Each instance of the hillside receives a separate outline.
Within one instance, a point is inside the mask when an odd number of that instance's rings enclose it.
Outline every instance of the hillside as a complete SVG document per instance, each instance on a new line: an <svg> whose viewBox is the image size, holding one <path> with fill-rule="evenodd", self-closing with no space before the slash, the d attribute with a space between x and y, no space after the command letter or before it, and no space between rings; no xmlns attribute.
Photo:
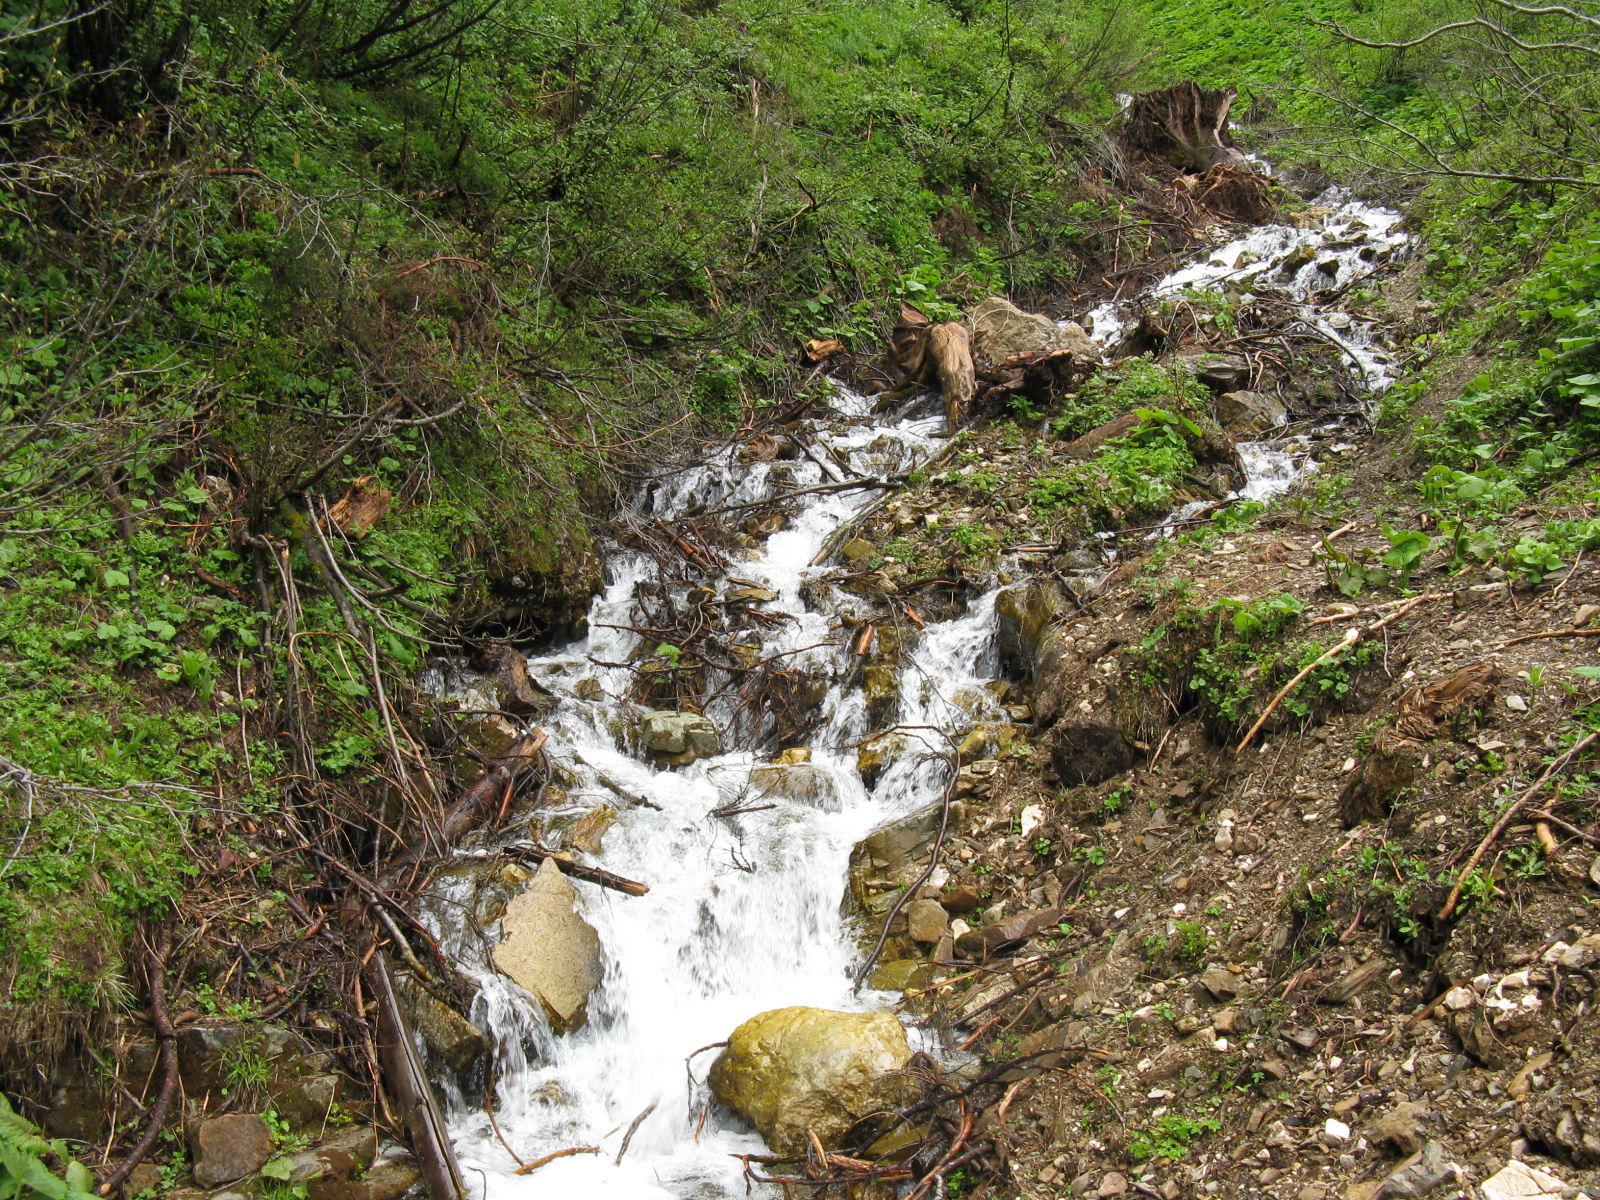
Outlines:
<svg viewBox="0 0 1600 1200"><path fill-rule="evenodd" d="M932 722L955 801L940 858L873 885L980 931L1029 912L1056 919L972 954L891 924L878 960L931 1049L918 1142L783 1166L868 1196L892 1160L921 1195L1371 1195L1414 1152L1440 1195L1477 1186L1518 1156L1593 1187L1591 996L1593 647L1600 276L1591 6L1038 2L569 3L565 0L399 0L398 4L8 5L1 23L5 365L0 403L0 844L0 1088L18 1113L3 1169L26 1192L376 1200L510 1185L449 1176L454 1160L602 1134L665 1162L714 1111L694 1072L685 1109L551 1123L524 1093L580 1042L513 996L488 948L510 903L570 876L585 885L569 909L667 882L621 878L722 754L748 778L711 811L743 877L755 798L814 754L833 794L887 804L945 786L880 738ZM1331 231L1306 260L1153 297L1154 283L1256 229L1332 230L1330 195L1404 214L1391 239ZM1221 173L1180 145L1135 138L1126 99L1188 81L1239 89ZM999 587L986 698L942 708L907 675ZM1066 362L986 352L977 312L1000 298L1082 338ZM923 327L978 331L972 405L935 436L952 376L906 367ZM626 1027L619 946L597 942L592 1032ZM1303 475L1260 502L1236 496L1263 436ZM1350 328L1374 329L1383 387L1345 352ZM1243 424L1225 396L1261 393L1289 423ZM848 911L870 952L883 910L858 888ZM938 1089L994 1069L961 1117ZM717 1137L758 1146L752 1125L717 1105ZM607 726L630 764L595 755L584 725ZM816 559L789 565L782 538L817 532ZM464 848L492 856L493 879L447 861ZM557 1189L579 1157L538 1167Z"/></svg>

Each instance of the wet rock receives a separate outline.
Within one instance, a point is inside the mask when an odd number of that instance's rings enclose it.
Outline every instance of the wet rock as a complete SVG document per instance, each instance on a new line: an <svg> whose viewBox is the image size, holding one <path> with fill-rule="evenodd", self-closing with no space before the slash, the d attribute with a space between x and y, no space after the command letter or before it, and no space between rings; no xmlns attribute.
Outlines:
<svg viewBox="0 0 1600 1200"><path fill-rule="evenodd" d="M1016 679L1029 675L1043 637L1053 622L1073 607L1067 593L1056 580L1047 577L1033 580L1004 589L996 598L997 644L1002 671Z"/></svg>
<svg viewBox="0 0 1600 1200"><path fill-rule="evenodd" d="M410 1164L394 1160L385 1160L376 1164L362 1178L366 1200L397 1200L413 1188L421 1179L420 1172Z"/></svg>
<svg viewBox="0 0 1600 1200"><path fill-rule="evenodd" d="M862 673L862 691L867 706L869 723L874 728L880 728L892 722L900 700L898 665L888 662L867 664Z"/></svg>
<svg viewBox="0 0 1600 1200"><path fill-rule="evenodd" d="M864 785L870 788L876 785L884 770L888 768L905 748L906 743L902 734L886 733L868 739L861 744L857 751L857 770Z"/></svg>
<svg viewBox="0 0 1600 1200"><path fill-rule="evenodd" d="M909 936L916 942L927 944L935 944L948 933L948 916L942 905L937 900L923 899L913 901L905 907L908 923Z"/></svg>
<svg viewBox="0 0 1600 1200"><path fill-rule="evenodd" d="M826 811L839 811L840 801L833 777L825 768L803 762L790 764L757 766L750 770L750 783L764 792L795 800Z"/></svg>
<svg viewBox="0 0 1600 1200"><path fill-rule="evenodd" d="M602 854L604 836L618 818L617 812L610 804L601 804L587 812L563 833L563 844L591 855Z"/></svg>
<svg viewBox="0 0 1600 1200"><path fill-rule="evenodd" d="M1315 258L1315 251L1311 245L1303 244L1294 248L1280 263L1279 268L1284 276L1291 277L1297 274Z"/></svg>
<svg viewBox="0 0 1600 1200"><path fill-rule="evenodd" d="M853 538L846 541L840 548L840 553L847 559L853 563L859 563L873 556L877 551L877 547L871 542L861 538Z"/></svg>
<svg viewBox="0 0 1600 1200"><path fill-rule="evenodd" d="M1189 369L1199 383L1218 394L1236 391L1248 387L1251 381L1252 373L1249 363L1241 357L1205 352L1186 356L1179 360Z"/></svg>
<svg viewBox="0 0 1600 1200"><path fill-rule="evenodd" d="M406 1005L412 1028L422 1039L431 1060L443 1067L459 1079L467 1073L487 1049L487 1042L482 1032L453 1008L433 996L411 977L405 977L400 982L398 990L402 1002Z"/></svg>
<svg viewBox="0 0 1600 1200"><path fill-rule="evenodd" d="M698 758L711 757L721 753L720 736L713 722L703 715L662 710L647 710L642 717L640 728L646 749L653 755L688 761Z"/></svg>
<svg viewBox="0 0 1600 1200"><path fill-rule="evenodd" d="M491 953L496 967L540 1001L557 1033L575 1029L585 1021L587 999L601 979L601 945L595 930L576 913L581 899L573 886L561 873L554 859L545 859L530 886L509 903L503 921L504 937Z"/></svg>
<svg viewBox="0 0 1600 1200"><path fill-rule="evenodd" d="M1101 722L1062 720L1052 727L1045 742L1052 769L1063 784L1070 787L1100 783L1130 769L1134 765L1135 754L1133 746L1114 728Z"/></svg>
<svg viewBox="0 0 1600 1200"><path fill-rule="evenodd" d="M930 979L930 967L926 961L919 959L896 959L880 964L868 979L871 987L882 990L903 991L910 988L926 986Z"/></svg>
<svg viewBox="0 0 1600 1200"><path fill-rule="evenodd" d="M736 1028L712 1069L709 1082L716 1097L748 1118L780 1155L805 1151L808 1130L814 1131L825 1147L835 1146L854 1122L865 1114L904 1102L917 1091L913 1080L900 1072L912 1056L902 1025L888 1013L847 1013L807 1007L792 1007L762 1013Z"/></svg>
<svg viewBox="0 0 1600 1200"><path fill-rule="evenodd" d="M531 677L526 656L511 645L500 645L493 650L490 657L494 667L494 681L498 688L499 706L509 712L526 716L542 716L554 709L559 702L559 698Z"/></svg>
<svg viewBox="0 0 1600 1200"><path fill-rule="evenodd" d="M970 959L980 959L1009 944L1021 941L1060 922L1062 914L1060 909L1045 909L1020 913L963 934L954 941L957 954Z"/></svg>
<svg viewBox="0 0 1600 1200"><path fill-rule="evenodd" d="M789 765L807 763L811 760L811 750L806 747L791 747L781 751L774 759L774 764Z"/></svg>
<svg viewBox="0 0 1600 1200"><path fill-rule="evenodd" d="M83 1059L69 1054L58 1065L52 1087L51 1106L44 1122L45 1127L52 1136L90 1142L98 1141L106 1131L106 1095L99 1082L86 1071Z"/></svg>
<svg viewBox="0 0 1600 1200"><path fill-rule="evenodd" d="M210 1118L197 1122L192 1131L190 1139L194 1178L201 1186L209 1188L237 1180L256 1171L274 1155L274 1139L266 1121L258 1114L237 1113Z"/></svg>
<svg viewBox="0 0 1600 1200"><path fill-rule="evenodd" d="M1262 434L1284 424L1287 418L1287 410L1276 397L1263 393L1251 391L1232 391L1218 396L1215 409L1217 421L1227 431L1234 434L1255 435Z"/></svg>

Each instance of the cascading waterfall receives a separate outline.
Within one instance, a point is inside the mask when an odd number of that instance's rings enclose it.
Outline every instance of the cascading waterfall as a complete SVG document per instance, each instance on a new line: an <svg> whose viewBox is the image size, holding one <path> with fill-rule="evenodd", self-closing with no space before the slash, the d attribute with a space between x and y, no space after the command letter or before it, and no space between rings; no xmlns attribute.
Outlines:
<svg viewBox="0 0 1600 1200"><path fill-rule="evenodd" d="M480 991L472 1018L494 1043L498 1136L487 1113L452 1098L452 1131L467 1178L490 1200L527 1196L718 1197L745 1193L737 1153L764 1153L760 1136L705 1115L707 1054L698 1059L691 1087L684 1060L760 1011L797 1004L849 1010L886 1006L889 995L850 988L859 953L840 913L850 848L877 825L937 799L947 777L941 760L911 744L868 791L855 770L855 746L870 732L864 698L836 682L826 697L809 748L820 782L805 799L775 795L750 786L756 756L740 747L676 770L658 769L631 748L636 743L622 701L634 683L626 662L638 643L635 585L652 577L654 564L640 553L617 549L608 561L609 586L594 604L587 639L529 662L533 675L561 698L548 721L549 751L576 783L567 793L573 814L607 801L625 809L605 839L604 867L651 885L646 897L623 896L579 882L585 914L604 945L604 976L582 1029L554 1036L539 1004L489 964L499 929L486 914L475 914L471 879L448 875L428 896L424 915ZM1008 719L984 685L996 676L994 592L953 620L930 624L901 662L899 721L909 741L941 754L978 721ZM777 596L766 607L792 618L764 635L763 654L787 653L834 676L850 653L832 619L858 602L838 590L827 613L801 598L825 539L873 494L841 491L805 495L791 523L715 586L764 587ZM1398 215L1340 199L1318 230L1266 226L1158 283L1155 294L1218 283L1254 254L1265 271L1300 247L1317 246L1340 258L1340 270L1371 269L1362 247L1399 245ZM641 515L668 521L686 512L752 501L829 482L818 462L741 463L731 450L656 483L638 502ZM824 455L833 450L862 478L907 471L940 448L939 419L874 419L867 399L836 386L833 419L817 422L809 435ZM1269 442L1241 446L1249 498L1264 498L1287 487L1302 470L1304 451ZM1372 330L1338 320L1351 362L1373 388L1388 380ZM573 1146L598 1146L601 1153L562 1157L529 1176L518 1176L501 1137L525 1160ZM1123 317L1106 308L1095 319L1103 342L1113 338ZM1305 291L1302 318L1320 329L1331 320ZM715 810L752 798L761 810L718 817ZM657 808L622 805L620 795L646 796ZM732 699L706 714L723 726Z"/></svg>

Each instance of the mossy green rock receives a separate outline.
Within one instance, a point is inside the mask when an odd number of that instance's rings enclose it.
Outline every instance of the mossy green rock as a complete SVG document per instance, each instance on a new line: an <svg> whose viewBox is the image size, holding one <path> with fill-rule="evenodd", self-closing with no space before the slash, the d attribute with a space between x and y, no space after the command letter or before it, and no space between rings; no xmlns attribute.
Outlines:
<svg viewBox="0 0 1600 1200"><path fill-rule="evenodd" d="M861 1116L910 1101L916 1091L915 1080L900 1071L912 1057L903 1026L889 1013L848 1013L809 1007L791 1007L761 1013L737 1027L711 1070L710 1085L717 1098L749 1119L778 1154L805 1152L808 1129L815 1132L826 1148L834 1146Z"/></svg>

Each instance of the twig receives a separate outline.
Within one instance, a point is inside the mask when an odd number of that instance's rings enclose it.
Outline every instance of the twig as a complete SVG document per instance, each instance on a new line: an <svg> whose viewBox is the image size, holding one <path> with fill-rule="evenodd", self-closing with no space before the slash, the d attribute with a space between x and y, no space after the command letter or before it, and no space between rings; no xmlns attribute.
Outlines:
<svg viewBox="0 0 1600 1200"><path fill-rule="evenodd" d="M623 1139L618 1153L613 1165L619 1165L628 1149L632 1139L638 1129L656 1108L659 1101L652 1101L631 1123Z"/></svg>
<svg viewBox="0 0 1600 1200"><path fill-rule="evenodd" d="M557 1159L577 1154L600 1153L600 1148L593 1146L579 1146L559 1150L527 1163L515 1169L512 1173L516 1175L525 1175Z"/></svg>
<svg viewBox="0 0 1600 1200"><path fill-rule="evenodd" d="M1531 799L1558 770L1562 769L1581 751L1600 737L1600 729L1591 732L1551 764L1531 786L1508 808L1481 842L1462 870L1446 901L1437 916L1438 921L1444 921L1453 913L1468 875L1474 870L1490 847L1504 830Z"/></svg>
<svg viewBox="0 0 1600 1200"><path fill-rule="evenodd" d="M1283 700L1306 678L1316 669L1352 648L1363 640L1411 611L1431 595L1416 596L1386 617L1367 627L1347 630L1341 641L1329 649L1295 675L1271 700L1261 715L1232 752L1235 756L1243 752Z"/></svg>
<svg viewBox="0 0 1600 1200"><path fill-rule="evenodd" d="M1600 629L1582 629L1571 628L1525 635L1495 643L1498 649L1530 641L1566 637L1593 637L1600 636Z"/></svg>
<svg viewBox="0 0 1600 1200"><path fill-rule="evenodd" d="M525 842L519 842L502 849L503 853L511 857L528 859L541 864L548 858L554 858L563 874L633 896L642 896L649 892L649 887L645 884L630 880L599 868L584 866L554 854L541 846Z"/></svg>
<svg viewBox="0 0 1600 1200"><path fill-rule="evenodd" d="M1530 810L1527 815L1535 820L1547 822L1559 828L1563 831L1592 845L1600 846L1600 837L1590 834L1549 812L1536 810Z"/></svg>

